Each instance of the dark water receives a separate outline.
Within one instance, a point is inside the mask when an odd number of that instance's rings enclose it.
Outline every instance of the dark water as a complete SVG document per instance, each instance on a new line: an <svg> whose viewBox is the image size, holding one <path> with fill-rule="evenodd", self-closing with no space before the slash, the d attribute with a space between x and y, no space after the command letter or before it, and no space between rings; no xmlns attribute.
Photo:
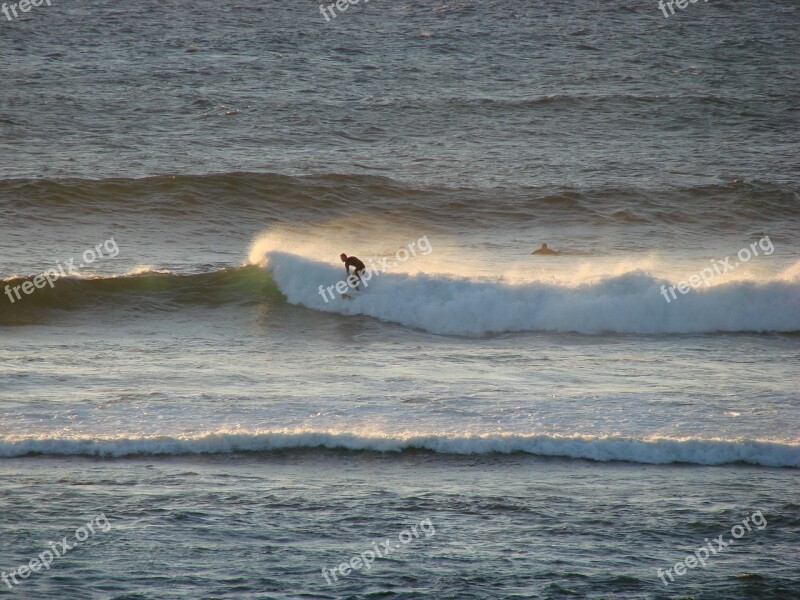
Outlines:
<svg viewBox="0 0 800 600"><path fill-rule="evenodd" d="M357 598L366 597L423 598L435 595L447 598L752 598L782 600L797 597L796 531L800 523L796 499L765 497L764 490L797 484L796 476L785 471L719 467L712 491L704 469L681 466L640 468L618 463L601 468L581 461L533 460L522 457L478 457L461 461L422 454L395 456L325 452L310 452L272 456L232 455L205 459L177 457L168 461L135 459L116 461L20 459L15 469L1 464L5 503L11 510L1 548L13 565L47 547L26 535L31 517L41 521L41 535L59 539L104 510L112 525L54 563L50 574L34 576L14 593L22 597L49 597L53 590L73 598ZM760 508L766 521L709 559L706 568L691 570L665 588L655 570L667 569L718 535L731 540L730 528ZM371 565L328 584L321 574L388 540L397 548ZM427 518L433 527L403 546L397 534ZM18 469L36 472L35 489Z"/></svg>

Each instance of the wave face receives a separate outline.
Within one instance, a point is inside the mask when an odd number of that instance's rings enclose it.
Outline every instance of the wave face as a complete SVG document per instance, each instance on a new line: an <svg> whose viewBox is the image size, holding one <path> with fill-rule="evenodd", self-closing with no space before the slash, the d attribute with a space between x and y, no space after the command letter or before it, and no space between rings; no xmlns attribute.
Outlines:
<svg viewBox="0 0 800 600"><path fill-rule="evenodd" d="M619 461L649 464L685 463L704 465L716 465L740 463L773 467L800 468L800 444L781 443L752 440L737 441L723 440L614 437L500 434L466 435L429 433L396 435L382 434L362 435L357 433L298 430L282 430L247 433L207 433L189 436L82 438L35 437L0 441L0 457L19 457L29 455L61 456L72 455L115 457L139 455L211 454L324 448L357 451L396 452L423 450L444 454L467 455L524 453L539 456L585 459L602 462Z"/></svg>
<svg viewBox="0 0 800 600"><path fill-rule="evenodd" d="M474 279L427 275L379 274L367 282L368 287L348 302L335 293L327 303L318 290L336 283L342 276L342 269L289 254L272 252L268 254L268 265L281 292L293 303L315 309L346 314L362 314L434 333L470 336L509 332L540 331L558 332L663 334L729 332L800 332L800 282L774 281L764 283L734 282L692 292L666 303L660 287L670 283L643 273L631 273L573 287L546 283L508 284Z"/></svg>
<svg viewBox="0 0 800 600"><path fill-rule="evenodd" d="M197 274L180 274L148 271L120 276L79 278L69 277L57 280L52 288L47 285L11 303L4 297L0 298L0 325L26 324L44 319L54 310L76 311L93 309L98 307L123 308L134 306L140 311L177 310L184 306L193 305L216 306L230 304L252 304L270 297L281 297L269 273L256 266L247 266ZM1 288L18 286L31 278L14 277L0 281Z"/></svg>

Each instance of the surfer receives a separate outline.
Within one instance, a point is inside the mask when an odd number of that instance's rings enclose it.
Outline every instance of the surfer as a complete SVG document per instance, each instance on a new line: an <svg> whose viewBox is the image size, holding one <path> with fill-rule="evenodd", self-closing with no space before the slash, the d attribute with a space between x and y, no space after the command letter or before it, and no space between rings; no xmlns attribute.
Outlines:
<svg viewBox="0 0 800 600"><path fill-rule="evenodd" d="M533 255L558 255L560 251L556 251L548 248L547 244L543 243L540 249L536 250L531 253Z"/></svg>
<svg viewBox="0 0 800 600"><path fill-rule="evenodd" d="M345 253L341 253L340 256L341 260L345 263L345 268L347 273L348 279L351 277L350 270L350 266L354 269L352 274L355 278L353 288L357 290L361 280L362 274L366 269L365 265L361 260L354 256L348 257Z"/></svg>

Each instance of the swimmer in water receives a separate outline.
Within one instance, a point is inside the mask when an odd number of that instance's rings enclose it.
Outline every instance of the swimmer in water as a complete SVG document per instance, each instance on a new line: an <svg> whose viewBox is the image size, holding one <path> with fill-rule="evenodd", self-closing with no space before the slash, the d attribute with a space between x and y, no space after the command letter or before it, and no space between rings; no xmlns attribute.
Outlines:
<svg viewBox="0 0 800 600"><path fill-rule="evenodd" d="M533 255L557 255L561 252L549 249L546 243L543 243L540 249L536 250L531 253Z"/></svg>

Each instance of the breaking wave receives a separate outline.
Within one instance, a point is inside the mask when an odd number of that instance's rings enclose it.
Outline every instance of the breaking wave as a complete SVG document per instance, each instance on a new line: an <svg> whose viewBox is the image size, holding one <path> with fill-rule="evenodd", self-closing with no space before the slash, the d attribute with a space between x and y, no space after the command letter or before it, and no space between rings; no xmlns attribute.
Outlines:
<svg viewBox="0 0 800 600"><path fill-rule="evenodd" d="M795 277L765 281L736 281L694 290L667 303L662 293L669 282L639 271L579 285L533 282L513 284L481 278L426 274L380 273L366 282L367 287L348 302L337 294L319 293L342 279L342 267L288 253L269 252L265 267L253 265L192 274L150 271L119 276L59 279L54 288L46 286L13 303L0 301L0 325L15 325L46 321L55 310L72 311L95 309L150 311L176 311L192 305L217 306L285 302L310 309L345 315L364 315L432 333L472 337L515 332L574 332L586 334L659 334L769 332L800 333L800 281ZM1 281L2 287L20 285L31 278L14 277Z"/></svg>
<svg viewBox="0 0 800 600"><path fill-rule="evenodd" d="M580 435L569 436L549 435L496 434L466 435L434 433L376 434L363 435L358 433L299 430L279 430L242 433L223 432L173 436L80 438L34 437L0 439L0 457L18 457L30 455L62 456L75 455L110 457L137 455L211 454L328 448L349 451L400 452L416 450L455 455L507 454L520 453L540 456L584 459L603 462L616 461L650 464L686 463L704 465L741 464L800 468L800 443L783 443L753 440L739 440L608 437Z"/></svg>
<svg viewBox="0 0 800 600"><path fill-rule="evenodd" d="M361 314L438 334L478 336L508 332L541 331L552 332L658 334L735 332L800 332L800 282L780 280L764 282L738 281L696 290L667 303L660 288L670 283L642 272L630 273L576 286L537 282L513 285L495 281L434 275L378 274L366 282L367 288L349 300L341 299L338 293L323 296L319 288L333 285L342 278L342 268L290 254L274 252L267 254L268 266L278 287L291 303L318 310L351 315Z"/></svg>

